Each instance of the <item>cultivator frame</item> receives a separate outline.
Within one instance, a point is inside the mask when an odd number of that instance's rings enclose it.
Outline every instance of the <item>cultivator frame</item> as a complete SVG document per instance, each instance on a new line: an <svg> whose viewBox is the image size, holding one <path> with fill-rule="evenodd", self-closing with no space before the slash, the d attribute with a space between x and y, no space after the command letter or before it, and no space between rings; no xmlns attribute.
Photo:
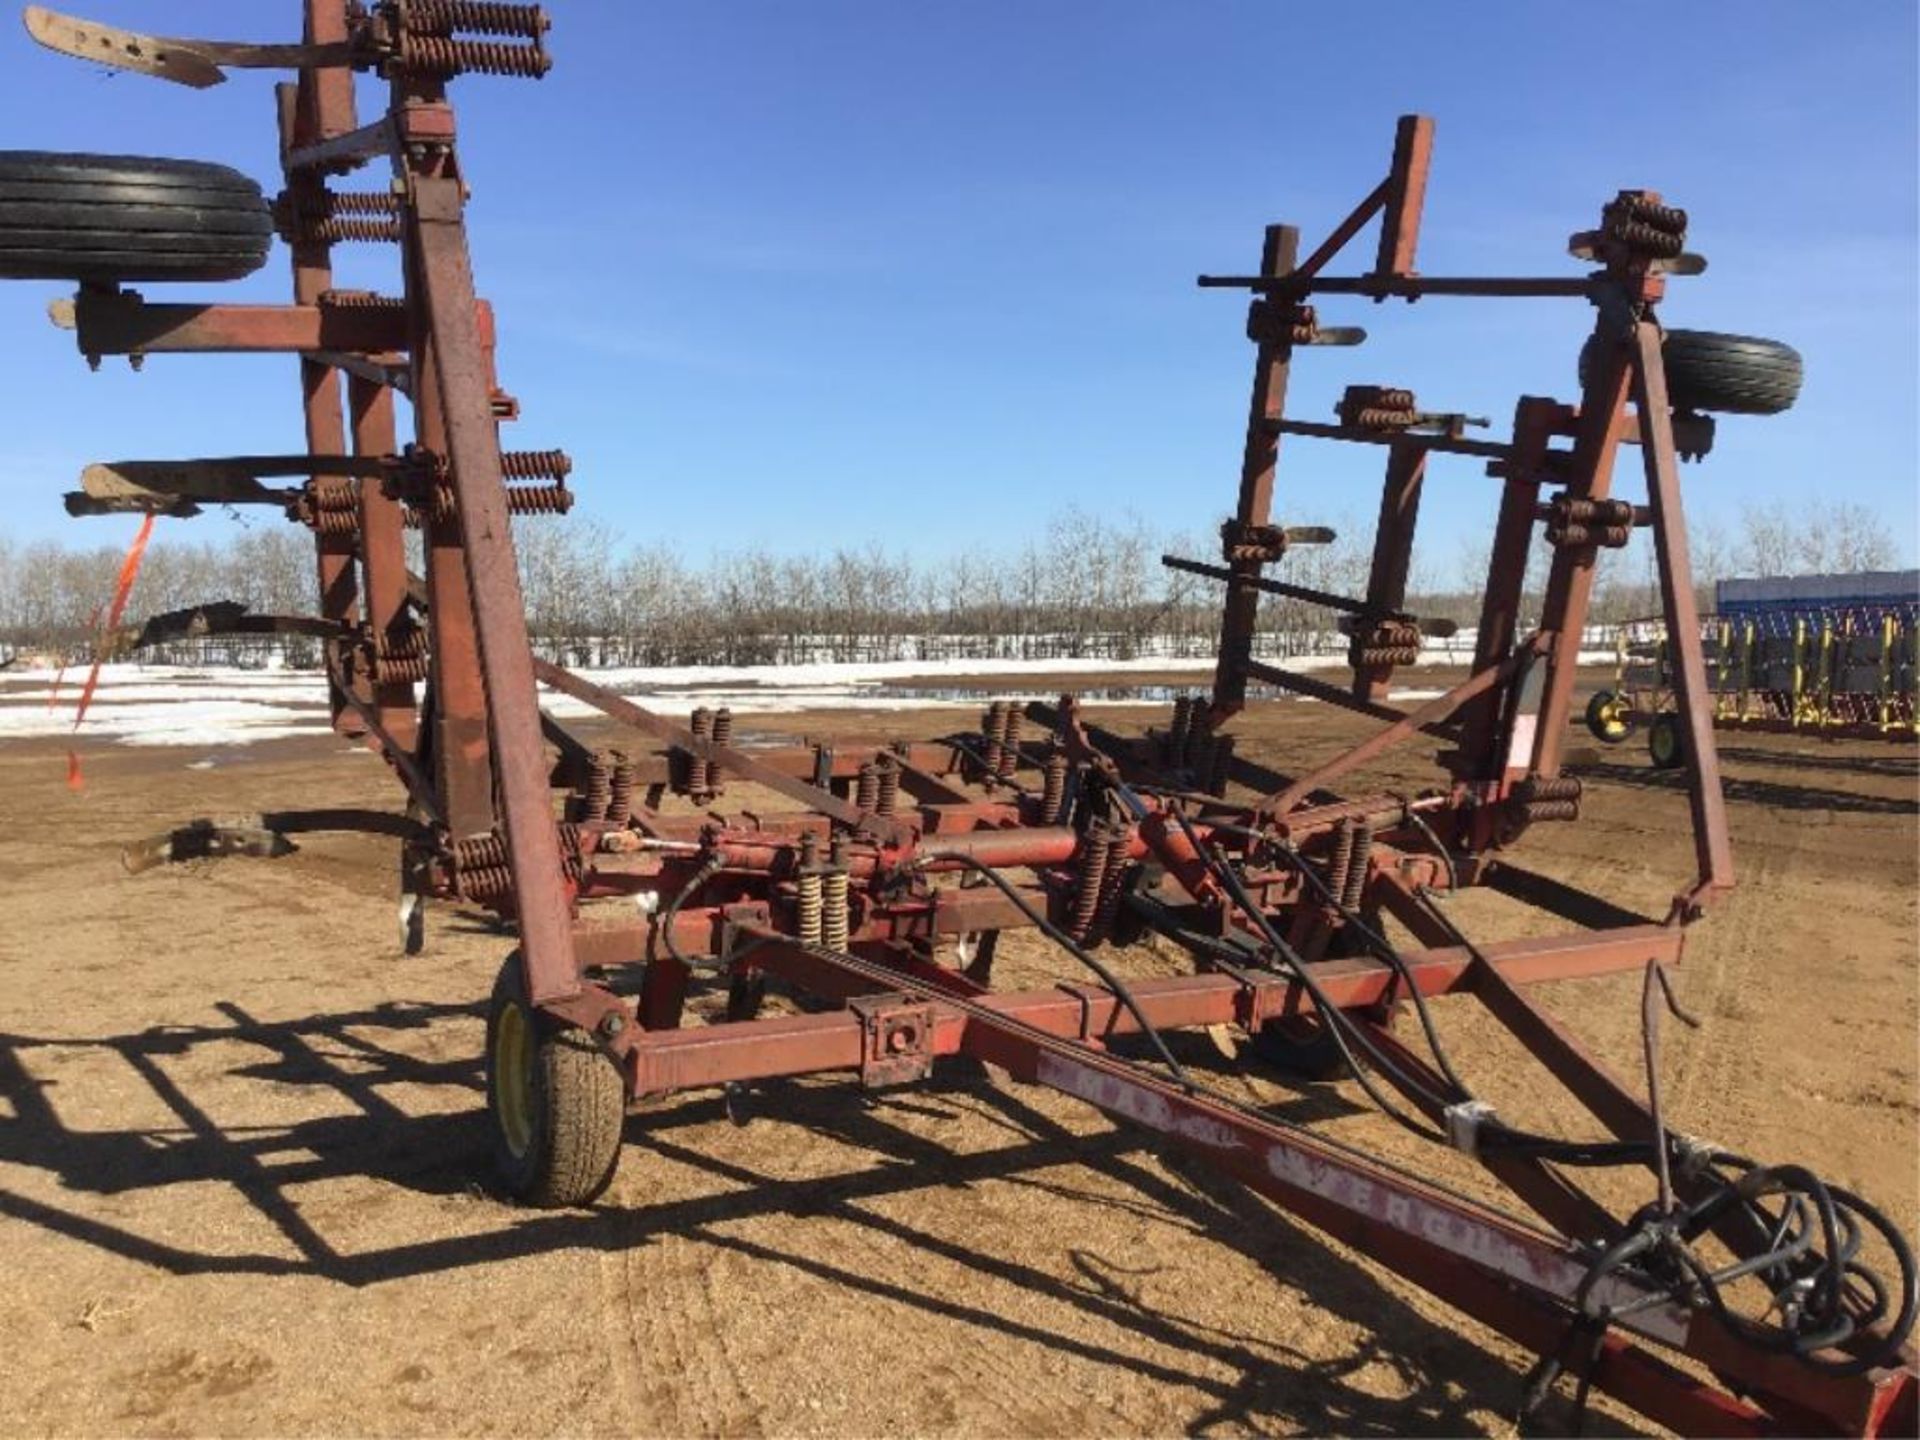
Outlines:
<svg viewBox="0 0 1920 1440"><path fill-rule="evenodd" d="M1650 192L1622 192L1574 251L1596 267L1578 279L1431 279L1413 269L1432 138L1430 120L1402 119L1388 177L1304 262L1292 226L1269 228L1258 275L1201 281L1251 290L1256 367L1239 497L1220 565L1168 558L1226 583L1220 664L1210 702L1182 700L1165 729L1127 738L1093 726L1074 704L990 707L979 733L873 750L825 742L741 749L724 709L677 724L532 654L508 518L568 508L565 456L501 450L499 427L518 413L495 379L491 315L473 288L449 78L467 71L544 74L546 18L533 7L446 0L305 0L302 42L272 47L137 37L34 10L28 23L43 44L191 84L214 83L227 67L295 67L277 93L286 184L276 211L294 257L291 305L164 304L90 287L59 313L88 357L241 350L299 357L306 454L95 467L69 508L191 512L195 502L275 504L316 533L319 615L269 618L218 605L153 620L137 638L295 630L324 640L335 728L381 753L406 788L415 824L402 868L417 939L427 896L486 905L518 928L490 1025L491 1109L506 1145L551 1143L527 1114L604 1105L599 1078L577 1090L514 1067L513 1047L564 1042L616 1072L614 1137L624 1103L775 1077L845 1071L871 1087L915 1082L943 1055L970 1054L1158 1133L1538 1354L1537 1393L1562 1369L1684 1433L1848 1432L1912 1423L1914 1370L1864 1327L1810 1362L1762 1342L1763 1331L1632 1259L1721 1193L1705 1156L1520 991L1530 981L1647 969L1679 960L1688 924L1733 883L1677 481L1676 435L1703 422L1669 413L1655 310L1669 273L1700 268L1681 248L1685 218ZM1529 826L1576 817L1581 786L1562 769L1575 669L1596 559L1639 524L1652 529L1675 667L1698 865L1662 919L1640 916L1512 863L1508 850ZM1566 296L1595 304L1600 356L1578 405L1523 398L1506 441L1465 439L1465 416L1425 412L1389 386L1350 390L1337 426L1287 418L1283 399L1296 348L1359 342L1362 332L1319 327L1311 297ZM1205 1089L1165 1049L1161 1031L1223 1024L1271 1038L1284 1056L1359 1043L1425 1123L1484 1164L1547 1228ZM1659 1177L1668 1208L1621 1218L1510 1132L1388 1027L1439 994L1473 995ZM1502 492L1471 677L1434 702L1398 709L1388 683L1433 628L1403 610L1419 494L1430 457L1483 460ZM1282 435L1382 445L1388 462L1368 595L1349 600L1270 579L1264 567L1325 533L1273 524L1274 471ZM1375 736L1303 774L1285 776L1236 754L1230 725L1253 679L1379 720ZM1268 590L1319 601L1349 617L1355 679L1342 689L1254 657L1258 598ZM1431 899L1473 884L1561 915L1577 928L1552 938L1472 944ZM990 988L998 935L1035 926L1090 970L1086 982L1010 993ZM1445 738L1444 782L1425 792L1337 796L1324 787L1421 733ZM331 247L351 240L399 243L403 285L391 298L334 289ZM1154 932L1194 954L1193 975L1128 982L1095 952ZM598 752L539 708L542 684L638 734L639 746ZM1555 557L1539 625L1520 619L1525 557L1542 522ZM1323 267L1378 214L1382 233L1373 270L1335 279ZM1751 1198L1710 1222L1734 1254L1767 1251ZM1638 445L1649 491L1644 507L1613 499L1610 478L1621 446ZM683 1026L689 993L713 979L728 986L725 1022ZM560 1201L590 1198L607 1175L543 1176L521 1192ZM386 190L332 192L327 179L384 158L393 170ZM378 71L388 103L370 124L355 115L354 70ZM769 981L810 999L800 1013L760 1014ZM790 803L784 812L721 804L736 784ZM394 392L412 401L413 443L397 443ZM404 535L421 532L424 573L408 572ZM1389 916L1419 948L1384 941ZM1122 1057L1146 1045L1164 1067Z"/></svg>

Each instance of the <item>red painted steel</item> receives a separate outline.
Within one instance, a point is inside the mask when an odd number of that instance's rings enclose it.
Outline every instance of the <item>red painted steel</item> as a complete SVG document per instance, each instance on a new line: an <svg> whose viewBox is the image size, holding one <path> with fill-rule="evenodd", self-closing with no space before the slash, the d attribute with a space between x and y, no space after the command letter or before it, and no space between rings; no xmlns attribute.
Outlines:
<svg viewBox="0 0 1920 1440"><path fill-rule="evenodd" d="M513 918L530 996L552 1021L592 1032L636 1099L734 1082L842 1070L871 1085L918 1079L938 1056L970 1054L1152 1130L1539 1354L1558 1351L1594 1257L1567 1238L1603 1242L1620 1224L1567 1170L1496 1155L1488 1169L1564 1233L1553 1234L1111 1053L1108 1043L1194 1026L1261 1027L1314 1009L1294 964L1381 1049L1413 1105L1440 1121L1442 1077L1383 1024L1413 993L1477 997L1605 1125L1623 1137L1650 1133L1647 1108L1516 987L1678 962L1699 899L1731 881L1657 328L1662 281L1644 259L1614 259L1585 279L1422 278L1413 271L1431 155L1432 122L1404 116L1387 176L1296 269L1298 230L1268 227L1258 276L1202 279L1266 296L1249 323L1257 348L1235 515L1224 533L1227 567L1183 566L1227 583L1211 705L1185 704L1167 731L1121 738L1086 722L1071 700L1025 710L1049 735L1012 738L1020 713L996 704L985 734L906 746L734 746L711 719L683 726L531 654L509 517L571 501L509 489L497 423L517 408L497 387L491 313L474 292L447 76L467 68L542 74L544 20L508 6L350 7L342 0L304 0L306 47L210 46L206 64L305 66L281 100L287 190L324 211L328 176L388 155L404 282L387 304L332 297L331 243L307 235L294 245L294 306L147 305L134 296L83 292L70 315L83 352L260 351L300 355L311 472L358 486L319 524L321 615L288 622L325 637L336 722L388 756L418 805L410 888L460 897ZM1619 444L1640 443L1688 745L1700 884L1662 926L1516 870L1504 893L1598 919L1592 931L1468 946L1421 892L1486 882L1527 822L1578 802L1559 769L1596 548L1559 547L1538 632L1521 633L1521 592L1544 483L1584 500L1606 498ZM1322 338L1306 300L1313 296L1564 296L1596 301L1601 355L1578 411L1536 396L1519 402L1510 444L1288 420L1283 411L1295 346ZM1660 1423L1690 1433L1749 1433L1810 1423L1869 1431L1912 1404L1912 1370L1834 1378L1743 1343L1706 1314L1664 1297L1596 1338L1592 1381ZM1404 606L1419 494L1431 455L1484 459L1504 484L1472 676L1412 711L1382 702L1406 639ZM1281 435L1390 446L1367 597L1351 600L1268 579L1263 572L1301 534L1271 524ZM1234 754L1221 728L1243 707L1250 678L1290 688L1382 722L1385 727L1307 774L1287 777ZM1259 599L1267 589L1400 627L1346 687L1287 673L1253 657ZM1452 740L1449 785L1418 795L1333 796L1320 788L1419 732ZM999 931L1038 923L1103 980L1001 994L986 988ZM652 747L611 758L538 712L538 683L588 703ZM1150 923L1200 956L1193 974L1123 983L1103 961ZM1333 939L1385 911L1427 942L1399 960L1341 957ZM734 987L727 1022L681 1028L687 1004L718 964ZM1320 273L1376 214L1382 223L1374 273L1350 278ZM845 1009L748 1019L765 978ZM389 82L387 114L356 130L352 68L380 68ZM392 388L410 395L418 451L396 456ZM424 576L407 575L402 537L410 506L424 529ZM527 45L456 38L475 25L529 28ZM1723 1384L1683 1372L1648 1346L1690 1356ZM640 904L611 924L576 900ZM600 972L642 968L633 1001ZM343 374L356 465L344 468ZM1296 937L1307 959L1268 942L1268 928ZM1623 1300L1643 1281L1604 1279Z"/></svg>
<svg viewBox="0 0 1920 1440"><path fill-rule="evenodd" d="M1235 522L1242 527L1265 525L1270 519L1279 440L1269 423L1283 415L1292 355L1292 344L1262 341L1257 349ZM1225 601L1219 664L1213 688L1212 709L1216 723L1244 706L1247 671L1258 613L1259 594L1248 587L1230 587ZM1267 229L1263 245L1260 275L1274 279L1285 277L1294 269L1299 238L1297 228L1278 224ZM1229 562L1236 575L1258 576L1262 567L1258 560L1240 559Z"/></svg>

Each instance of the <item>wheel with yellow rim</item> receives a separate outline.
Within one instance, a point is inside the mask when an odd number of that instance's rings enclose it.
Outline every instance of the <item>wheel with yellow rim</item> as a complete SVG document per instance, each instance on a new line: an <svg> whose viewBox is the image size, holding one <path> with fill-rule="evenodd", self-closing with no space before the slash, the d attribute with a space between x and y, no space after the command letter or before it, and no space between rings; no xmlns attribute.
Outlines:
<svg viewBox="0 0 1920 1440"><path fill-rule="evenodd" d="M1603 690L1594 694L1589 701L1585 713L1586 725L1592 735L1603 743L1611 745L1621 743L1630 737L1634 728L1634 721L1631 708L1627 701L1613 691Z"/></svg>
<svg viewBox="0 0 1920 1440"><path fill-rule="evenodd" d="M521 958L517 951L504 962L493 990L488 1015L486 1065L489 1124L495 1163L507 1192L522 1202L544 1208L588 1204L607 1188L618 1162L625 1111L625 1085L617 1068L590 1036L540 1013L529 1003Z"/></svg>

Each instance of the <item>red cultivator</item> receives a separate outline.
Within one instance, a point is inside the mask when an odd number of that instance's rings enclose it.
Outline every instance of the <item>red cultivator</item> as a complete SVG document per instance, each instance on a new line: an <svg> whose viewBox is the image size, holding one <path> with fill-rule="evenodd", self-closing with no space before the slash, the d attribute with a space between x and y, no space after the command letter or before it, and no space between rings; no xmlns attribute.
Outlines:
<svg viewBox="0 0 1920 1440"><path fill-rule="evenodd" d="M629 1103L688 1089L839 1070L872 1087L913 1084L943 1055L969 1054L1158 1133L1542 1357L1524 1389L1531 1408L1565 1375L1684 1433L1872 1432L1914 1425L1914 1266L1903 1238L1868 1204L1797 1167L1760 1165L1666 1127L1651 1066L1643 1099L1522 993L1530 981L1644 970L1649 1023L1690 925L1733 881L1675 461L1710 444L1712 394L1670 392L1657 313L1669 275L1698 273L1682 213L1649 191L1622 191L1572 249L1590 268L1574 278L1429 278L1413 268L1433 127L1402 120L1388 177L1303 261L1292 227L1270 228L1257 275L1201 281L1251 291L1256 367L1240 494L1220 564L1167 560L1226 584L1220 663L1210 702L1182 701L1165 729L1129 738L1094 727L1073 704L992 707L980 732L872 751L817 744L741 750L725 710L674 723L532 655L509 519L568 508L564 455L501 450L500 425L517 411L495 380L490 312L473 289L448 79L470 71L537 77L549 66L538 8L453 0L307 0L301 44L256 46L131 36L34 10L28 23L43 44L190 84L216 83L227 66L298 69L279 93L286 184L274 217L294 256L291 305L150 304L90 266L66 319L86 355L255 350L299 356L308 454L94 467L71 508L191 512L196 501L278 504L317 535L320 615L264 618L224 605L154 620L143 635L294 630L325 639L336 728L381 752L407 789L415 824L404 867L416 939L427 896L457 896L510 918L520 937L492 996L488 1104L506 1188L535 1204L582 1204L612 1177ZM1578 818L1581 784L1561 768L1595 563L1642 525L1653 531L1699 865L1663 918L1637 916L1507 859L1528 827ZM1365 339L1319 323L1315 299L1341 297L1571 297L1598 312L1579 403L1521 399L1507 440L1465 439L1465 416L1421 410L1405 389L1354 387L1330 426L1286 418L1282 403L1296 350ZM1209 1089L1179 1065L1166 1031L1237 1025L1266 1057L1300 1070L1350 1070L1380 1106L1415 1132L1474 1157L1538 1219L1524 1219ZM1387 682L1435 628L1403 609L1422 478L1432 455L1482 460L1501 497L1471 676L1417 709L1392 705ZM1266 568L1324 533L1272 522L1273 476L1282 435L1382 445L1386 475L1368 594L1355 600L1268 578ZM1426 1005L1436 995L1472 995L1590 1110L1600 1135L1568 1140L1515 1128L1457 1078ZM1231 724L1254 679L1378 720L1373 737L1307 774L1281 775L1236 754ZM1336 687L1254 657L1262 593L1308 599L1347 616L1354 680ZM1474 944L1434 900L1481 885L1567 921L1552 938ZM1342 796L1326 787L1418 734L1447 741L1432 789ZM1072 964L1069 983L1012 993L990 987L998 937L1035 928ZM392 297L333 289L330 250L349 240L398 243L402 282ZM539 709L542 684L638 733L630 749L595 751ZM1650 1171L1655 1198L1622 1217L1578 1183L1598 1165ZM1127 981L1124 946L1153 932L1192 953L1192 975ZM1520 615L1526 558L1542 524L1554 563L1537 625ZM1335 279L1324 268L1378 214L1382 233L1371 271ZM681 1025L691 991L726 986L725 1023ZM355 115L354 71L382 76L388 103L372 124ZM1645 503L1611 494L1621 447L1638 447ZM336 192L329 177L387 161L389 187ZM820 1001L801 1013L761 1014L769 986ZM592 923L585 902L625 896L625 923ZM412 401L413 443L396 441L394 391ZM423 573L407 569L407 528L422 534Z"/></svg>

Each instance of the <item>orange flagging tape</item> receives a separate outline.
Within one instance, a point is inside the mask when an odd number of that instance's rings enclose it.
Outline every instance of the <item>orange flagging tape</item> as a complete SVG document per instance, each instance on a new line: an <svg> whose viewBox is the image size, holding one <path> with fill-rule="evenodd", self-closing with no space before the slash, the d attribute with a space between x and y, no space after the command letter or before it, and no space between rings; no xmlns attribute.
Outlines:
<svg viewBox="0 0 1920 1440"><path fill-rule="evenodd" d="M119 624L135 581L154 526L155 514L147 513L121 565L105 621L96 634L94 659L80 697L72 730L77 733L94 695L102 664L105 636ZM79 790L85 785L76 751L68 750L68 784L70 789Z"/></svg>
<svg viewBox="0 0 1920 1440"><path fill-rule="evenodd" d="M63 650L60 663L50 691L47 706L47 710L50 715L55 709L69 663ZM102 612L100 607L95 607L89 618L87 626L89 632L97 633Z"/></svg>

